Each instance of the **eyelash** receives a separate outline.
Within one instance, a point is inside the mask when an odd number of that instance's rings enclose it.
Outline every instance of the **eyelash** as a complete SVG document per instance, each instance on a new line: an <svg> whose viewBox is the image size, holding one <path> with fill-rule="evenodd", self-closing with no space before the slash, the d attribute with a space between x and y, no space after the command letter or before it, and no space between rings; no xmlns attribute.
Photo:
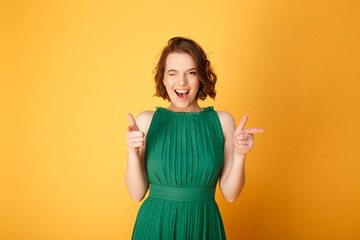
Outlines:
<svg viewBox="0 0 360 240"><path fill-rule="evenodd" d="M196 72L194 71L188 73L195 75L196 75ZM168 74L171 76L176 75L174 74Z"/></svg>

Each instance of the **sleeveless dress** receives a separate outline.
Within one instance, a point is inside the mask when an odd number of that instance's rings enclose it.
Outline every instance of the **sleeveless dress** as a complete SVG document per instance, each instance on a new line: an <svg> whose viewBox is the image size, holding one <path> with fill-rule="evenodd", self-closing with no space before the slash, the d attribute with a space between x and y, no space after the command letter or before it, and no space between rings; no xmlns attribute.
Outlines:
<svg viewBox="0 0 360 240"><path fill-rule="evenodd" d="M156 107L146 138L145 160L150 188L149 195L140 207L133 230L132 239L137 240L169 240L173 239L180 240L188 239L193 240L203 239L210 240L221 240L226 239L222 218L217 204L214 198L217 181L223 165L224 137L220 121L216 111L210 106L199 112L174 112L161 107Z"/></svg>

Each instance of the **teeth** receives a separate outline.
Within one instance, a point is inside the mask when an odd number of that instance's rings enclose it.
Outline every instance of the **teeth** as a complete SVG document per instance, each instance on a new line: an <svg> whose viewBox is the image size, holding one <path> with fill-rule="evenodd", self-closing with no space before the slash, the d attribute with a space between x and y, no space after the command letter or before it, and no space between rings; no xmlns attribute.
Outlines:
<svg viewBox="0 0 360 240"><path fill-rule="evenodd" d="M178 93L186 93L190 91L187 90L174 90Z"/></svg>

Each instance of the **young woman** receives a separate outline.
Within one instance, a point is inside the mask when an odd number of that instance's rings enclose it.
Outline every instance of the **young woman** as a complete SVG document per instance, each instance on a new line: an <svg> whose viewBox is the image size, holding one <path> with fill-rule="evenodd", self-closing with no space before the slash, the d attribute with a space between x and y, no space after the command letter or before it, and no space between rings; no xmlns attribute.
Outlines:
<svg viewBox="0 0 360 240"><path fill-rule="evenodd" d="M141 201L150 187L149 197L144 201L139 210L131 239L193 239L226 239L223 223L218 206L214 199L216 185L219 179L219 188L227 201L232 202L236 200L243 188L245 180L244 166L246 153L252 149L254 141L253 133L264 132L261 128L243 129L249 117L244 115L237 129L233 117L230 113L223 111L215 111L212 106L203 108L199 106L198 99L203 100L208 96L215 99L215 85L217 78L203 49L193 40L181 37L174 37L168 41L168 45L163 50L158 63L155 69L156 95L168 100L170 104L168 108L156 107L156 111L145 111L139 114L136 119L129 113L127 116L130 122L126 135L128 147L128 155L125 181L130 196L136 201Z"/></svg>

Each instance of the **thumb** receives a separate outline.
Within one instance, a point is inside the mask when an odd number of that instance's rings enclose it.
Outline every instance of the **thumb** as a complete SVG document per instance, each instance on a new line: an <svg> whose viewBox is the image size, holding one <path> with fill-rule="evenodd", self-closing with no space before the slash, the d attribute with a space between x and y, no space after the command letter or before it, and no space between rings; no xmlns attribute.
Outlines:
<svg viewBox="0 0 360 240"><path fill-rule="evenodd" d="M130 132L131 130L134 131L138 131L139 129L134 118L130 112L129 114L128 112L127 117L129 121L131 126L129 128Z"/></svg>
<svg viewBox="0 0 360 240"><path fill-rule="evenodd" d="M239 133L243 130L246 123L248 119L248 115L246 115L248 114L244 115L239 124L234 134L235 136L239 134L241 134Z"/></svg>

